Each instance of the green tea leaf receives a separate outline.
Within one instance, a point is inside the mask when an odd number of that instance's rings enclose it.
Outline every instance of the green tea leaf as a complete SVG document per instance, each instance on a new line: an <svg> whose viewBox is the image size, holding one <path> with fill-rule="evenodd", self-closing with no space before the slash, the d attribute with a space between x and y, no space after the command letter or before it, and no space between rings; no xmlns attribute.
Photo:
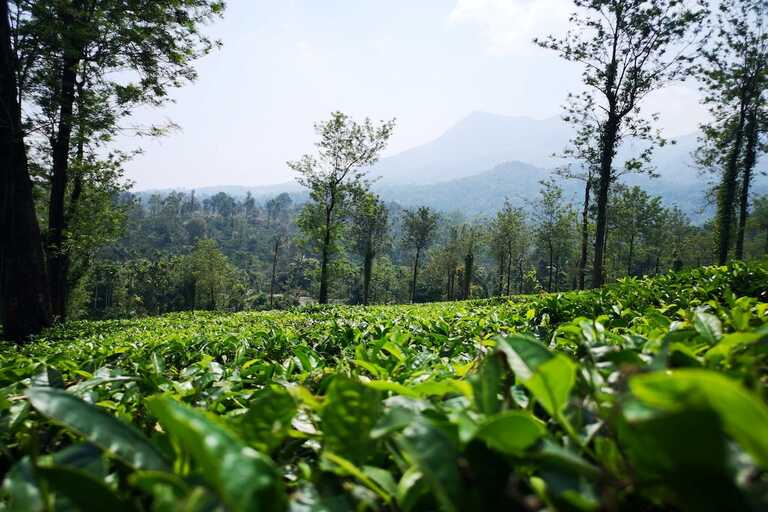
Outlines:
<svg viewBox="0 0 768 512"><path fill-rule="evenodd" d="M420 417L403 430L396 438L398 444L429 484L442 510L447 511L460 510L460 499L463 494L462 485L457 466L458 451L452 440L441 430L425 418Z"/></svg>
<svg viewBox="0 0 768 512"><path fill-rule="evenodd" d="M382 409L380 392L365 385L351 380L342 376L336 376L330 384L321 415L321 420L326 449L343 456L357 463L362 462L370 457L375 441L371 436L371 432L376 425Z"/></svg>
<svg viewBox="0 0 768 512"><path fill-rule="evenodd" d="M280 478L270 459L249 447L226 428L210 418L204 413L167 397L154 397L147 400L148 407L167 431L196 462L203 477L210 482L225 504L233 511L268 510L281 510L285 502L285 496Z"/></svg>
<svg viewBox="0 0 768 512"><path fill-rule="evenodd" d="M512 455L520 455L546 433L545 425L528 413L517 411L507 411L490 418L480 426L476 436L486 442L489 447L500 452Z"/></svg>
<svg viewBox="0 0 768 512"><path fill-rule="evenodd" d="M35 474L46 482L50 491L65 497L80 510L107 510L111 512L127 512L134 509L130 505L119 497L108 487L102 482L94 478L84 471L62 466L53 466L51 467L39 467L35 469Z"/></svg>
<svg viewBox="0 0 768 512"><path fill-rule="evenodd" d="M669 411L678 411L687 408L711 408L719 414L725 430L746 450L754 456L761 466L768 469L768 407L756 396L736 382L720 374L711 371L686 369L676 371L658 372L634 377L630 381L630 388L634 396L650 406Z"/></svg>
<svg viewBox="0 0 768 512"><path fill-rule="evenodd" d="M167 464L160 454L138 430L108 414L98 407L88 403L65 391L53 388L35 387L26 390L26 395L34 408L44 415L83 435L88 440L132 466L142 469L167 469Z"/></svg>
<svg viewBox="0 0 768 512"><path fill-rule="evenodd" d="M555 416L559 414L567 403L572 389L575 383L576 371L576 366L568 357L561 354L557 354L547 361L538 366L534 374L522 383L528 388L536 399L550 415Z"/></svg>
<svg viewBox="0 0 768 512"><path fill-rule="evenodd" d="M291 429L291 422L296 412L297 408L294 398L283 388L264 388L254 394L249 404L249 410L239 423L245 438L255 447L265 453L269 453L281 444Z"/></svg>

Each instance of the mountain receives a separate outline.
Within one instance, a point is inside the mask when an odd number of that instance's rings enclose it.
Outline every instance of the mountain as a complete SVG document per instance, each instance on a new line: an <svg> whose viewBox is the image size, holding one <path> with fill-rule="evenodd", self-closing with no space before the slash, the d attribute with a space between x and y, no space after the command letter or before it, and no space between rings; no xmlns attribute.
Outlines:
<svg viewBox="0 0 768 512"><path fill-rule="evenodd" d="M421 185L389 184L384 181L373 186L374 191L380 194L383 199L396 202L405 207L412 207L426 205L441 211L448 212L458 211L467 216L490 215L498 211L508 198L515 205L524 206L527 199L533 198L539 189L539 181L551 174L547 170L524 163L515 161L502 163L489 170L466 177L431 184Z"/></svg>
<svg viewBox="0 0 768 512"><path fill-rule="evenodd" d="M474 112L460 121L435 140L428 143L380 160L373 168L372 174L381 177L383 183L410 184L427 184L467 177L492 168L505 162L518 161L545 168L556 165L556 160L550 156L556 151L560 152L570 137L571 131L558 117L541 120L524 117L512 117L480 112Z"/></svg>
<svg viewBox="0 0 768 512"><path fill-rule="evenodd" d="M386 200L397 202L406 207L425 205L444 211L459 211L470 217L478 215L493 215L507 199L517 206L524 206L537 196L540 180L550 175L552 169L563 162L551 155L562 151L572 134L571 129L559 118L539 120L475 112L460 121L435 140L379 161L371 170L371 175L379 178L372 188ZM625 175L619 181L628 185L639 185L651 194L661 195L666 205L678 205L695 221L702 221L712 213L711 206L707 206L706 195L712 176L701 176L693 164L692 155L698 144L698 133L694 133L675 138L672 143L656 149L653 156L653 164L659 177L653 179L645 175ZM293 181L285 184L259 187L227 186L196 189L199 198L204 198L223 191L240 198L249 193L259 202L287 191L298 202L306 200L307 193ZM768 193L768 184L763 176L768 170L766 158L758 163L754 193ZM622 146L617 156L617 166L642 149L638 143L630 140ZM579 204L582 196L581 182L567 181L563 183L566 197ZM148 196L150 191L138 194L143 198Z"/></svg>

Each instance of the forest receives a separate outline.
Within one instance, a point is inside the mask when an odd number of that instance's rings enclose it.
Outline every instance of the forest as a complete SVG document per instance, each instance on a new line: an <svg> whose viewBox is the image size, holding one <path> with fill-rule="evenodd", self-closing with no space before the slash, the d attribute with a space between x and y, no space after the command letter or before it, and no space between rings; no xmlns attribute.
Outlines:
<svg viewBox="0 0 768 512"><path fill-rule="evenodd" d="M0 0L0 510L311 511L376 510L679 511L764 510L768 502L768 201L763 182L768 139L768 2L762 0L573 0L566 32L549 36L546 27L530 44L578 72L580 86L562 99L562 120L571 135L534 193L522 198L513 187L498 211L435 208L426 195L416 205L379 192L376 169L403 123L334 111L314 124L314 141L285 163L301 192L258 195L220 190L136 190L126 168L143 150L121 143L173 137L179 127L171 120L137 124L136 119L174 104L174 93L196 82L201 61L227 50L210 32L229 8L220 0ZM654 94L681 83L695 84L706 116L691 155L703 195L698 214L637 184L631 177L657 178L658 152L674 143L649 105Z"/></svg>

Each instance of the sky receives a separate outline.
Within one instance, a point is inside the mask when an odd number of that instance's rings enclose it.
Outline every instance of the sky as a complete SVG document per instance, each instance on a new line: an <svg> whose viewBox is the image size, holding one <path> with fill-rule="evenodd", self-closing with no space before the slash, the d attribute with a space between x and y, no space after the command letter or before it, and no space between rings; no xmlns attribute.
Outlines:
<svg viewBox="0 0 768 512"><path fill-rule="evenodd" d="M125 138L119 142L125 149L141 147L144 152L126 165L126 175L136 190L231 185L267 185L291 181L293 174L285 163L313 150L313 123L327 118L332 111L341 110L356 118L397 119L396 130L384 155L391 155L434 139L473 110L540 119L559 115L567 92L580 90L580 68L531 43L533 37L565 33L572 2L559 0L228 0L224 18L204 29L224 45L197 63L199 80L173 92L174 103L158 109L144 109L135 114L134 121L143 125L171 120L181 128L162 139ZM673 84L645 100L645 112L658 112L665 135L674 136L692 132L706 116L694 83Z"/></svg>

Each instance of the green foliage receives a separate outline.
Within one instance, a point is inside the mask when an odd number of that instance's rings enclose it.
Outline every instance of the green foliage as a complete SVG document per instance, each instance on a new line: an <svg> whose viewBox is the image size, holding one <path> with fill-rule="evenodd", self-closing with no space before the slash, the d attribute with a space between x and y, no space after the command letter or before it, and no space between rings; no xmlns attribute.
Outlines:
<svg viewBox="0 0 768 512"><path fill-rule="evenodd" d="M621 509L758 510L765 507L768 461L768 395L764 375L768 329L768 263L738 263L643 279L631 278L595 291L419 305L370 307L318 306L281 311L224 314L211 312L179 313L146 319L72 322L49 331L28 346L0 348L0 465L3 469L2 502L10 510L59 510L91 507L95 500L117 510L284 510L288 509L375 510Z"/></svg>

